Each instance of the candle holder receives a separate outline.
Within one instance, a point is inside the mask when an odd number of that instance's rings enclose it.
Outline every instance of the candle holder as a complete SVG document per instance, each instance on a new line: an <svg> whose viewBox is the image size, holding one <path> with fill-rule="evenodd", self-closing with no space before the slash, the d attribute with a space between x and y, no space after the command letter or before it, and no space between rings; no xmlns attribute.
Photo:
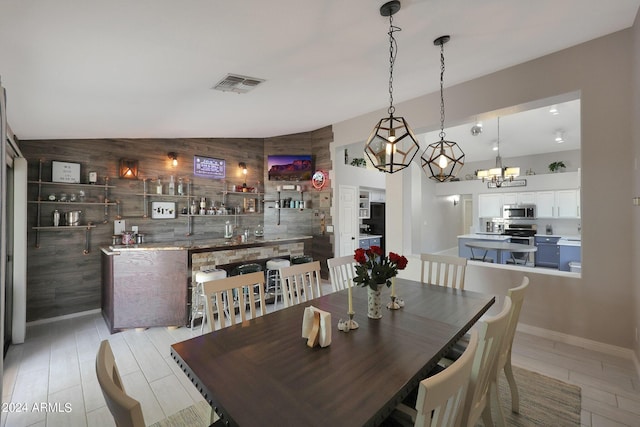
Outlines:
<svg viewBox="0 0 640 427"><path fill-rule="evenodd" d="M404 301L396 296L395 295L391 295L391 302L387 304L387 308L391 310L396 310L402 308L404 305Z"/></svg>
<svg viewBox="0 0 640 427"><path fill-rule="evenodd" d="M339 320L338 325L338 330L345 332L350 332L348 331L356 329L359 327L358 323L354 320L353 319L355 313L353 312L349 312L349 320L345 321L341 319Z"/></svg>

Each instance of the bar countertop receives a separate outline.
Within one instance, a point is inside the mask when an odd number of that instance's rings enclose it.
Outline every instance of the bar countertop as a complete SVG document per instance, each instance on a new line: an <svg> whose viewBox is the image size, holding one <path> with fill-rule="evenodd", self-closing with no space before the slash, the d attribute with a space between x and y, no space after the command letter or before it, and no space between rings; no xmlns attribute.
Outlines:
<svg viewBox="0 0 640 427"><path fill-rule="evenodd" d="M242 242L239 235L229 239L222 238L214 239L188 239L172 242L162 242L138 244L126 245L111 245L107 247L101 247L102 252L108 255L131 251L151 251L174 250L205 251L214 251L225 250L231 248L236 249L260 246L311 239L310 235L266 235L263 237L255 237L251 236L247 241Z"/></svg>

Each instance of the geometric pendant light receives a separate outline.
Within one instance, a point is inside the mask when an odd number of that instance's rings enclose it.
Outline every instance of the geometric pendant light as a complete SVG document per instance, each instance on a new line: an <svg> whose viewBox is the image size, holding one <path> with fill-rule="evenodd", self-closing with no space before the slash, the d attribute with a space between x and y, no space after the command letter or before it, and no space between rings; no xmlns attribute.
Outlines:
<svg viewBox="0 0 640 427"><path fill-rule="evenodd" d="M397 51L397 45L393 33L402 29L393 26L393 15L401 8L400 1L394 0L388 2L381 6L380 11L381 16L389 16L390 69L389 86L389 94L390 104L388 110L388 117L382 118L375 126L367 140L364 151L375 168L388 173L394 173L408 167L420 148L414 133L404 118L394 116L395 108L393 104L393 68Z"/></svg>
<svg viewBox="0 0 640 427"><path fill-rule="evenodd" d="M434 40L434 45L440 46L441 50L440 96L441 118L440 141L430 144L425 150L421 157L421 166L429 178L442 182L448 181L454 178L460 171L464 163L464 159L465 155L457 143L445 140L444 124L445 116L444 99L443 95L444 57L444 44L450 40L450 36L446 35Z"/></svg>

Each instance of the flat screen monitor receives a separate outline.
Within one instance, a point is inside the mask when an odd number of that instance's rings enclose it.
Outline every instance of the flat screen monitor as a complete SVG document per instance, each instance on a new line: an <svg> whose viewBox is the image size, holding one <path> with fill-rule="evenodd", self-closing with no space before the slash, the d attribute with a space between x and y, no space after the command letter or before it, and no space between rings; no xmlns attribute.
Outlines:
<svg viewBox="0 0 640 427"><path fill-rule="evenodd" d="M302 181L311 180L313 172L313 163L311 155L269 155L267 159L268 179L278 181Z"/></svg>
<svg viewBox="0 0 640 427"><path fill-rule="evenodd" d="M194 176L206 178L220 179L224 179L226 175L226 165L225 160L221 159L195 155L194 158Z"/></svg>

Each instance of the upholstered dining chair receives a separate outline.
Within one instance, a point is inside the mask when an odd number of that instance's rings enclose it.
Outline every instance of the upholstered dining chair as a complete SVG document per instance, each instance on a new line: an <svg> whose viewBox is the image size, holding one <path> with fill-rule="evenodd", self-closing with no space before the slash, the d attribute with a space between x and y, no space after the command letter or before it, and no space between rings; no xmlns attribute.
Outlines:
<svg viewBox="0 0 640 427"><path fill-rule="evenodd" d="M115 360L113 353L108 340L103 340L100 344L96 359L96 375L108 408L114 418L115 424L119 427L146 427L140 403L135 399L126 394Z"/></svg>
<svg viewBox="0 0 640 427"><path fill-rule="evenodd" d="M464 289L465 272L468 259L456 256L433 254L423 254L421 256L421 283L430 284L460 289Z"/></svg>
<svg viewBox="0 0 640 427"><path fill-rule="evenodd" d="M529 278L524 276L521 284L517 287L509 289L508 295L512 303L505 332L500 350L498 355L496 369L496 375L490 387L490 392L492 401L492 405L497 407L498 418L495 423L501 427L506 425L499 399L497 381L497 376L503 369L510 389L512 405L512 412L519 413L519 396L516 382L513 374L511 362L511 352L516 329L524 299L525 293L529 283Z"/></svg>
<svg viewBox="0 0 640 427"><path fill-rule="evenodd" d="M494 316L478 321L477 326L479 337L478 346L474 360L470 381L460 425L464 427L474 427L481 416L485 425L494 426L491 410L491 402L489 388L496 376L497 361L506 330L512 304L509 297L505 297L504 305L500 313Z"/></svg>
<svg viewBox="0 0 640 427"><path fill-rule="evenodd" d="M241 322L266 314L266 308L264 288L265 278L264 273L260 271L204 282L203 286L211 331L216 330L216 323L220 324L218 329L239 323L236 313L237 310ZM259 306L259 312L255 306ZM214 321L217 316L218 322ZM227 325L227 318L230 324Z"/></svg>
<svg viewBox="0 0 640 427"><path fill-rule="evenodd" d="M287 307L307 301L322 296L320 272L320 261L316 261L307 263L291 265L290 267L284 267L280 269L281 282L284 306Z"/></svg>
<svg viewBox="0 0 640 427"><path fill-rule="evenodd" d="M352 254L351 255L327 259L328 270L329 269L331 285L334 292L346 289L353 286L353 279L355 276L355 268L356 262Z"/></svg>
<svg viewBox="0 0 640 427"><path fill-rule="evenodd" d="M396 407L396 411L409 415L415 427L452 427L457 426L462 413L478 344L478 332L474 330L470 334L469 344L461 357L448 367L442 371L421 381L418 387L418 392L415 410L402 403Z"/></svg>

